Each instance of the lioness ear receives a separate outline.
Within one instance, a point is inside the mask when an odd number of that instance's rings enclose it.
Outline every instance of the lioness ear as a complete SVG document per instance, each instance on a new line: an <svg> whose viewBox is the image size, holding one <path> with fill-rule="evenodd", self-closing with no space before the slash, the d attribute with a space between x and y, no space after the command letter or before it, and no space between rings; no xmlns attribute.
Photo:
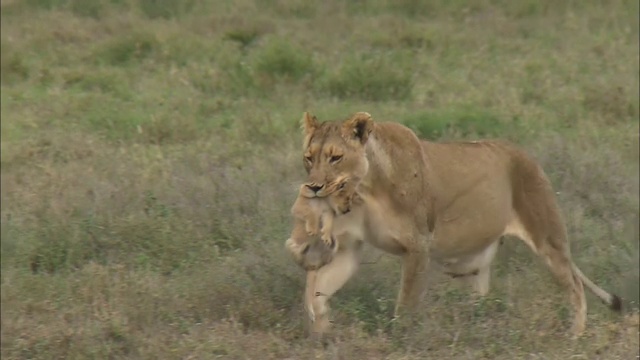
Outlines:
<svg viewBox="0 0 640 360"><path fill-rule="evenodd" d="M317 118L313 115L308 112L304 112L303 117L301 121L301 127L303 130L304 135L308 136L312 134L319 126L319 124Z"/></svg>
<svg viewBox="0 0 640 360"><path fill-rule="evenodd" d="M343 136L347 139L356 139L363 145L367 142L369 135L373 129L373 122L372 117L369 113L363 112L358 112L349 119L344 122L342 128Z"/></svg>
<svg viewBox="0 0 640 360"><path fill-rule="evenodd" d="M303 131L304 136L303 145L303 149L306 149L308 147L313 134L319 127L319 124L317 118L308 112L304 112L301 122L301 127Z"/></svg>

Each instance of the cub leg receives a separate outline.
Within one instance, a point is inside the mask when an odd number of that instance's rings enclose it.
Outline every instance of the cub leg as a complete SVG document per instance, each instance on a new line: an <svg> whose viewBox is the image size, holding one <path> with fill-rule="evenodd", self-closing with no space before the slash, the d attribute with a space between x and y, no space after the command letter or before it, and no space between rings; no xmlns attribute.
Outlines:
<svg viewBox="0 0 640 360"><path fill-rule="evenodd" d="M315 236L319 233L320 223L320 217L313 213L312 213L305 216L305 229L307 233L307 235L311 236Z"/></svg>
<svg viewBox="0 0 640 360"><path fill-rule="evenodd" d="M321 220L322 224L321 227L321 238L325 245L330 248L336 249L338 248L337 244L333 244L334 241L332 235L333 226L333 222L335 214L331 211L326 211L322 213Z"/></svg>

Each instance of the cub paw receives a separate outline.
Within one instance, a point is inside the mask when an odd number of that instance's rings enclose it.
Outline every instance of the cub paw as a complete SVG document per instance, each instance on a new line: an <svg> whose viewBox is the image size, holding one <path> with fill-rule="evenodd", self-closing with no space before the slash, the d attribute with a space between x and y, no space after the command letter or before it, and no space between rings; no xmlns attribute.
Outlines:
<svg viewBox="0 0 640 360"><path fill-rule="evenodd" d="M324 244L328 247L332 249L335 247L335 242L334 238L330 235L323 235L321 238Z"/></svg>

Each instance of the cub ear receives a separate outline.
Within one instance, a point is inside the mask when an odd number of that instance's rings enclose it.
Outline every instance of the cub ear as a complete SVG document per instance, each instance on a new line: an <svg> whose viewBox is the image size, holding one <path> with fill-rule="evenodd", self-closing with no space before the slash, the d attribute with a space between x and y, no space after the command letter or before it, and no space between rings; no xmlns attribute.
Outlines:
<svg viewBox="0 0 640 360"><path fill-rule="evenodd" d="M356 112L351 118L347 120L343 123L342 128L343 137L348 140L353 139L357 140L363 145L367 142L369 135L373 129L373 122L372 117L369 113L363 112Z"/></svg>

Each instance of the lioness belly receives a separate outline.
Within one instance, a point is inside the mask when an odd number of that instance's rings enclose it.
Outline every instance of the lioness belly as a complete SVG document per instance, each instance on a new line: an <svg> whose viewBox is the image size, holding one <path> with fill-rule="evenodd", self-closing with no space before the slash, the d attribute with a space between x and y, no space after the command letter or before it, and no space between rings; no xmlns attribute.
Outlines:
<svg viewBox="0 0 640 360"><path fill-rule="evenodd" d="M467 192L459 196L448 206L437 215L434 232L434 238L430 248L444 257L456 257L480 253L504 233L506 227L513 215L512 204L512 197L508 181L503 177L490 178L478 184Z"/></svg>

